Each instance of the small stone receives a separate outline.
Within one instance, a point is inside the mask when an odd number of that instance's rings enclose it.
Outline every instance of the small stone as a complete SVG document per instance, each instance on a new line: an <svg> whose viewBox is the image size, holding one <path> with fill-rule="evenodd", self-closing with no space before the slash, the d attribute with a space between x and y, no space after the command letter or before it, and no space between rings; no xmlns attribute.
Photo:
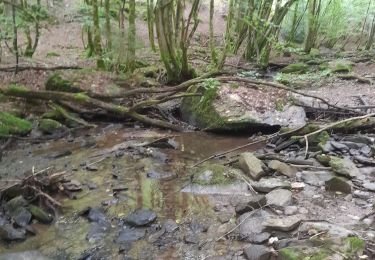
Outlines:
<svg viewBox="0 0 375 260"><path fill-rule="evenodd" d="M355 197L367 200L368 199L371 197L370 193L365 191L357 190L356 189L353 193L353 197Z"/></svg>
<svg viewBox="0 0 375 260"><path fill-rule="evenodd" d="M89 165L85 166L85 169L88 171L98 171L99 168L97 166L93 165Z"/></svg>
<svg viewBox="0 0 375 260"><path fill-rule="evenodd" d="M174 220L170 219L167 219L164 224L164 227L167 233L172 233L174 232L179 228L177 224Z"/></svg>
<svg viewBox="0 0 375 260"><path fill-rule="evenodd" d="M293 167L283 162L281 162L277 160L273 160L268 163L268 167L283 175L284 175L290 178L295 177L297 170Z"/></svg>
<svg viewBox="0 0 375 260"><path fill-rule="evenodd" d="M93 190L98 188L98 185L94 183L90 183L92 182L88 183L87 184L87 188L88 186L89 190Z"/></svg>
<svg viewBox="0 0 375 260"><path fill-rule="evenodd" d="M242 214L246 212L251 211L255 209L257 209L266 205L266 197L263 195L253 195L255 196L247 197L242 197L242 198L235 206L235 210L237 214Z"/></svg>
<svg viewBox="0 0 375 260"><path fill-rule="evenodd" d="M231 212L220 212L218 215L218 219L222 224L231 221L229 220L233 217L233 213Z"/></svg>
<svg viewBox="0 0 375 260"><path fill-rule="evenodd" d="M101 240L105 235L109 228L109 224L101 224L94 222L92 223L91 224L88 233L86 236L86 240L90 241L88 242L93 242Z"/></svg>
<svg viewBox="0 0 375 260"><path fill-rule="evenodd" d="M190 244L197 244L199 243L199 239L198 235L194 233L190 233L190 234L185 235L184 239L185 243Z"/></svg>
<svg viewBox="0 0 375 260"><path fill-rule="evenodd" d="M332 156L330 161L329 164L332 168L333 171L338 174L343 176L352 178L356 177L360 175L360 173L357 167L356 166L350 159L346 158L343 159L338 157Z"/></svg>
<svg viewBox="0 0 375 260"><path fill-rule="evenodd" d="M375 183L373 182L367 182L363 184L363 187L368 190L375 192Z"/></svg>
<svg viewBox="0 0 375 260"><path fill-rule="evenodd" d="M131 242L144 238L146 233L145 229L141 229L133 228L131 229L126 229L121 231L115 241L117 244Z"/></svg>
<svg viewBox="0 0 375 260"><path fill-rule="evenodd" d="M351 185L345 178L339 177L334 177L329 180L325 182L325 187L327 191L331 191L342 192L348 194L352 193L351 192Z"/></svg>
<svg viewBox="0 0 375 260"><path fill-rule="evenodd" d="M293 215L297 213L298 209L298 207L296 206L287 206L286 208L285 206L284 213L286 215Z"/></svg>
<svg viewBox="0 0 375 260"><path fill-rule="evenodd" d="M287 232L293 230L300 224L302 220L300 216L296 215L292 216L290 216L282 218L270 218L262 223L263 226L272 230L278 230Z"/></svg>
<svg viewBox="0 0 375 260"><path fill-rule="evenodd" d="M247 241L251 243L262 243L268 240L271 235L270 233L264 231L264 227L262 226L262 222L269 217L269 213L262 211L252 212L246 213L242 215L237 219L236 223L239 225L238 230L240 239Z"/></svg>
<svg viewBox="0 0 375 260"><path fill-rule="evenodd" d="M147 239L148 242L153 243L155 242L162 236L166 233L166 231L164 227L162 227L162 228L150 234Z"/></svg>
<svg viewBox="0 0 375 260"><path fill-rule="evenodd" d="M18 226L23 227L27 226L30 222L32 217L32 215L26 208L22 207L21 207L14 212L13 217L15 222Z"/></svg>
<svg viewBox="0 0 375 260"><path fill-rule="evenodd" d="M374 221L372 220L374 219L369 218L365 218L364 220L363 218L363 223L365 223L365 224L370 226L371 225L372 225Z"/></svg>
<svg viewBox="0 0 375 260"><path fill-rule="evenodd" d="M256 191L266 193L276 189L291 189L291 186L289 182L287 181L280 180L279 178L263 178L256 182L252 182L251 185Z"/></svg>
<svg viewBox="0 0 375 260"><path fill-rule="evenodd" d="M262 245L257 245L253 244L248 247L244 249L244 254L247 260L269 260L272 254L272 250L267 247Z"/></svg>
<svg viewBox="0 0 375 260"><path fill-rule="evenodd" d="M264 172L263 168L265 167L264 163L260 160L252 153L246 152L247 153L242 153L239 158L239 165L242 170L249 176L253 179L257 180L264 175L265 172Z"/></svg>
<svg viewBox="0 0 375 260"><path fill-rule="evenodd" d="M125 223L129 224L129 225L137 227L144 226L148 225L152 223L156 220L157 216L156 216L155 212L152 211L147 209L138 209L131 213L124 219Z"/></svg>
<svg viewBox="0 0 375 260"><path fill-rule="evenodd" d="M304 171L302 172L301 173L301 177L302 179L305 183L310 185L320 187L318 186L323 186L325 182L329 180L336 175L332 174L334 173L323 171Z"/></svg>
<svg viewBox="0 0 375 260"><path fill-rule="evenodd" d="M104 213L102 209L98 208L93 208L91 209L90 209L88 214L87 216L88 220L92 222L105 223L107 222L107 217L105 213Z"/></svg>
<svg viewBox="0 0 375 260"><path fill-rule="evenodd" d="M302 182L292 182L291 184L291 188L294 189L299 190L303 190L305 188L305 184Z"/></svg>
<svg viewBox="0 0 375 260"><path fill-rule="evenodd" d="M128 187L124 185L118 185L112 188L113 192L118 192L128 190Z"/></svg>
<svg viewBox="0 0 375 260"><path fill-rule="evenodd" d="M267 204L271 206L282 207L288 206L292 204L292 193L288 190L282 189L278 189L272 191L266 195L267 203Z"/></svg>
<svg viewBox="0 0 375 260"><path fill-rule="evenodd" d="M1 226L0 227L0 237L2 240L9 241L21 241L26 239L26 231L23 229L16 229L10 224L6 224Z"/></svg>
<svg viewBox="0 0 375 260"><path fill-rule="evenodd" d="M80 182L76 180L70 180L69 182L63 183L64 190L65 189L69 191L80 191L82 188L82 186Z"/></svg>
<svg viewBox="0 0 375 260"><path fill-rule="evenodd" d="M301 214L305 214L303 215L308 214L308 210L306 208L302 207L303 208L299 208L298 212Z"/></svg>

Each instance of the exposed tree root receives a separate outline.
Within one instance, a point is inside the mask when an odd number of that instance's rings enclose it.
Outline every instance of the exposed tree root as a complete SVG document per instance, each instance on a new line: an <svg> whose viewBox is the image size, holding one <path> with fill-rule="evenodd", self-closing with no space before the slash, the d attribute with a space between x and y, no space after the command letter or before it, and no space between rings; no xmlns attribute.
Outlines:
<svg viewBox="0 0 375 260"><path fill-rule="evenodd" d="M356 74L340 74L336 76L338 77L338 78L346 80L356 80L360 83L372 84L372 80L368 78L363 77Z"/></svg>
<svg viewBox="0 0 375 260"><path fill-rule="evenodd" d="M82 67L78 66L56 66L52 67L36 66L12 66L8 67L0 67L0 71L3 72L13 72L17 70L18 72L21 71L31 70L44 71L66 70L73 70L82 69Z"/></svg>

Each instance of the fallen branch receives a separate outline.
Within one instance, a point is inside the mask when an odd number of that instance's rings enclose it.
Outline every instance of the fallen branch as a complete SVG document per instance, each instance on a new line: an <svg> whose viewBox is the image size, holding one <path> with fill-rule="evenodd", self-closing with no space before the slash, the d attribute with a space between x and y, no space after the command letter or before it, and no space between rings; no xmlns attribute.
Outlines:
<svg viewBox="0 0 375 260"><path fill-rule="evenodd" d="M17 68L17 71L33 70L40 71L46 71L65 70L75 70L82 69L82 67L73 65L71 66L56 66L52 67L36 66L21 66L17 67L17 66L4 67L0 67L0 71L5 72L14 72Z"/></svg>
<svg viewBox="0 0 375 260"><path fill-rule="evenodd" d="M340 74L336 76L338 77L338 78L346 80L356 80L361 83L364 83L372 85L372 80L358 75L356 74Z"/></svg>

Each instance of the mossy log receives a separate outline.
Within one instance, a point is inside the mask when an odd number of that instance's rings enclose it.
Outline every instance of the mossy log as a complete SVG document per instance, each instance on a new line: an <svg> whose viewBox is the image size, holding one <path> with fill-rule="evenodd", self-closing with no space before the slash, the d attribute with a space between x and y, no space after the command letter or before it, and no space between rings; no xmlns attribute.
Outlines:
<svg viewBox="0 0 375 260"><path fill-rule="evenodd" d="M0 93L4 94L4 95L22 98L31 99L49 100L57 102L60 101L64 101L76 103L85 106L103 109L116 115L122 117L129 117L139 121L146 124L178 131L183 131L182 127L158 119L154 119L138 113L132 109L128 107L111 103L109 103L90 97L83 93L72 93L52 91L36 91L30 90L23 87L14 86L7 88L0 88Z"/></svg>

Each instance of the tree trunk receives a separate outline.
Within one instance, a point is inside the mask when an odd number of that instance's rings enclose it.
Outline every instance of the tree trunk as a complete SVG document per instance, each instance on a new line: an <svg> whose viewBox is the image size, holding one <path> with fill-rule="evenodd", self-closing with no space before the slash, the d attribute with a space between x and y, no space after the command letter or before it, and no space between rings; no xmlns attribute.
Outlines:
<svg viewBox="0 0 375 260"><path fill-rule="evenodd" d="M372 24L370 34L368 40L366 44L366 50L370 50L373 44L374 44L375 36L375 14L372 21Z"/></svg>
<svg viewBox="0 0 375 260"><path fill-rule="evenodd" d="M214 14L214 0L210 0L210 8L209 27L209 37L210 43L209 41L210 46L211 56L211 62L214 67L217 67L218 61L217 53L216 50L215 45L214 26L213 22Z"/></svg>
<svg viewBox="0 0 375 260"><path fill-rule="evenodd" d="M136 66L135 56L136 48L136 27L135 23L136 17L135 0L129 0L129 18L128 41L127 62L127 70L131 72L133 72Z"/></svg>
<svg viewBox="0 0 375 260"><path fill-rule="evenodd" d="M101 35L100 28L99 20L98 7L98 0L92 0L91 2L92 4L93 14L94 34L94 42L95 52L97 56L97 68L102 69L106 68L105 67L105 66L102 55Z"/></svg>
<svg viewBox="0 0 375 260"><path fill-rule="evenodd" d="M15 7L13 4L11 9L12 11L12 15L13 33L13 47L16 57L16 63L15 74L19 73L18 72L19 59L18 42L18 34L16 22L16 12Z"/></svg>
<svg viewBox="0 0 375 260"><path fill-rule="evenodd" d="M156 52L155 42L154 37L154 0L147 0L147 13L148 31L149 39L151 47L154 52Z"/></svg>
<svg viewBox="0 0 375 260"><path fill-rule="evenodd" d="M111 29L110 14L110 0L105 0L104 6L105 8L105 19L106 25L105 23L106 29L107 47L108 50L111 50L112 48L112 33Z"/></svg>

